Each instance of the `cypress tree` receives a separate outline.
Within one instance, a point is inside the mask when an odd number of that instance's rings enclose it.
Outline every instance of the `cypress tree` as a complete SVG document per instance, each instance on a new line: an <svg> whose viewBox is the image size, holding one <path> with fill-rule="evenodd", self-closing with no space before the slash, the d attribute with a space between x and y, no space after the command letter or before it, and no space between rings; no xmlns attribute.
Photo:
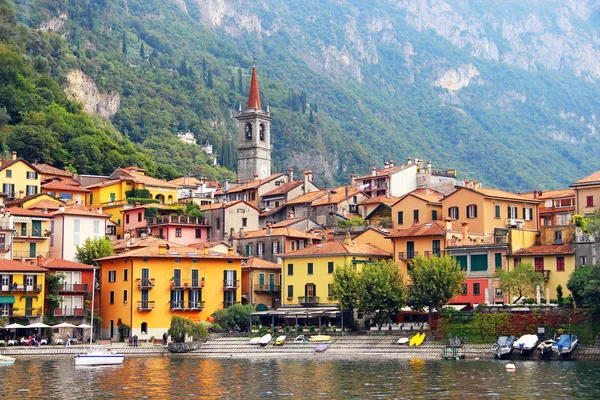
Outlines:
<svg viewBox="0 0 600 400"><path fill-rule="evenodd" d="M204 82L206 82L207 76L207 65L206 60L207 59L203 58L202 63L202 74Z"/></svg>
<svg viewBox="0 0 600 400"><path fill-rule="evenodd" d="M237 90L236 89L234 77L232 74L229 84L230 84L230 89L233 91Z"/></svg>
<svg viewBox="0 0 600 400"><path fill-rule="evenodd" d="M238 68L238 90L240 94L243 94L243 85L242 76L242 72L241 68Z"/></svg>
<svg viewBox="0 0 600 400"><path fill-rule="evenodd" d="M145 52L144 43L142 42L140 46L140 57L143 62L145 59Z"/></svg>
<svg viewBox="0 0 600 400"><path fill-rule="evenodd" d="M127 55L127 47L126 36L126 32L127 31L123 30L122 41L122 53L125 55Z"/></svg>
<svg viewBox="0 0 600 400"><path fill-rule="evenodd" d="M315 102L314 105L314 112L317 113L318 113L318 109L317 102Z"/></svg>
<svg viewBox="0 0 600 400"><path fill-rule="evenodd" d="M214 87L212 71L211 69L208 70L207 83L207 87L211 89L215 88Z"/></svg>
<svg viewBox="0 0 600 400"><path fill-rule="evenodd" d="M311 107L309 114L309 121L310 123L314 123L313 111Z"/></svg>

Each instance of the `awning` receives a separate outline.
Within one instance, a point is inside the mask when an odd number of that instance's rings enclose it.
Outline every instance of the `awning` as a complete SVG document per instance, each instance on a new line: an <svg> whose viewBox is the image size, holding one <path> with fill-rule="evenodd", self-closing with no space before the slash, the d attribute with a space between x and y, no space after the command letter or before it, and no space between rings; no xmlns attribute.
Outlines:
<svg viewBox="0 0 600 400"><path fill-rule="evenodd" d="M281 307L276 310L260 311L253 312L251 315L254 316L275 316L288 317L309 318L321 316L335 317L340 312L339 308L335 307L312 307L308 308L298 307L288 307L290 308Z"/></svg>
<svg viewBox="0 0 600 400"><path fill-rule="evenodd" d="M446 308L452 308L458 311L462 311L463 309L467 307L467 305L446 305L442 308L448 309Z"/></svg>
<svg viewBox="0 0 600 400"><path fill-rule="evenodd" d="M31 221L47 221L48 219L49 218L37 217L28 217L18 216L14 216L14 217L13 221L16 223L31 223Z"/></svg>
<svg viewBox="0 0 600 400"><path fill-rule="evenodd" d="M0 296L0 304L14 304L15 302L15 297L13 296Z"/></svg>

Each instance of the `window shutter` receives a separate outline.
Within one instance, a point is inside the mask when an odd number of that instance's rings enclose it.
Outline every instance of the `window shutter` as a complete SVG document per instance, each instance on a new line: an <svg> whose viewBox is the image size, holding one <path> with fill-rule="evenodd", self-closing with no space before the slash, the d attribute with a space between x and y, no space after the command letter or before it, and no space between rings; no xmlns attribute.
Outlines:
<svg viewBox="0 0 600 400"><path fill-rule="evenodd" d="M305 291L304 296L307 297L308 295L308 287L309 286L305 285Z"/></svg>
<svg viewBox="0 0 600 400"><path fill-rule="evenodd" d="M316 285L315 283L313 286L313 296L317 297L315 296L317 296Z"/></svg>
<svg viewBox="0 0 600 400"><path fill-rule="evenodd" d="M477 205L474 205L473 208L473 218L477 218Z"/></svg>
<svg viewBox="0 0 600 400"><path fill-rule="evenodd" d="M509 219L512 218L512 210L510 205L508 206L507 207L507 214Z"/></svg>
<svg viewBox="0 0 600 400"><path fill-rule="evenodd" d="M459 209L460 208L456 207L456 219L458 220L460 218L459 213Z"/></svg>
<svg viewBox="0 0 600 400"><path fill-rule="evenodd" d="M237 281L237 271L235 270L233 270L233 279L235 284L235 281Z"/></svg>
<svg viewBox="0 0 600 400"><path fill-rule="evenodd" d="M403 224L403 212L401 211L399 211L397 215L398 219L398 224L401 225Z"/></svg>

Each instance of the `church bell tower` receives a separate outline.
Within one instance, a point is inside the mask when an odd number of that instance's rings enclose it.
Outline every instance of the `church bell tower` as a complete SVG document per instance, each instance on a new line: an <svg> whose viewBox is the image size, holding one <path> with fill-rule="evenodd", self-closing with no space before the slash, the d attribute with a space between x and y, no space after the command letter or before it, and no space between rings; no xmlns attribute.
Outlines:
<svg viewBox="0 0 600 400"><path fill-rule="evenodd" d="M261 180L271 175L271 153L270 126L272 118L269 111L268 106L266 112L262 110L261 105L257 74L255 65L253 65L252 74L247 106L246 110L242 111L241 106L237 116L238 134L238 178L242 183L254 179L256 173Z"/></svg>

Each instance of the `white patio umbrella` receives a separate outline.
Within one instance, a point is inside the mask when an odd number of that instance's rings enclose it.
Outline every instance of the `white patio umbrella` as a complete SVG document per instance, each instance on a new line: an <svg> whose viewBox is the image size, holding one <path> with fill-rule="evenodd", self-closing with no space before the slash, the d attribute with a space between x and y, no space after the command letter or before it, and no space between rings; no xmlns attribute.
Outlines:
<svg viewBox="0 0 600 400"><path fill-rule="evenodd" d="M6 329L15 329L24 328L26 327L22 325L17 323L14 323L4 327Z"/></svg>
<svg viewBox="0 0 600 400"><path fill-rule="evenodd" d="M36 323L32 324L25 326L25 328L50 328L50 326L46 324L42 323Z"/></svg>
<svg viewBox="0 0 600 400"><path fill-rule="evenodd" d="M52 328L75 328L78 326L68 323L64 322L56 325L53 325Z"/></svg>
<svg viewBox="0 0 600 400"><path fill-rule="evenodd" d="M75 327L79 328L83 328L86 329L87 327L87 329L91 328L91 326L87 324L83 323Z"/></svg>

